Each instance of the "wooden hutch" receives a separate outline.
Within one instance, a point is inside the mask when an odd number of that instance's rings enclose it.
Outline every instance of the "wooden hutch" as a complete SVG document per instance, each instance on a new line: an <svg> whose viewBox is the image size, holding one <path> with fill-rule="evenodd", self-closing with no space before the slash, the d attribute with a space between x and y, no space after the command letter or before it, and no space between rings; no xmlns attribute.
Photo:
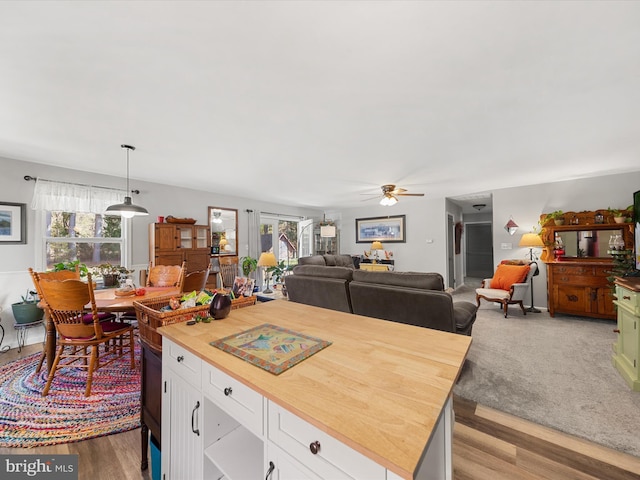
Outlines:
<svg viewBox="0 0 640 480"><path fill-rule="evenodd" d="M633 223L616 223L606 209L597 211L565 212L562 217L554 221L546 214L541 215L540 220L542 227L541 236L545 247L540 259L547 264L548 307L550 316L560 313L615 320L616 313L611 279L614 275L615 263L614 256L628 255L633 248Z"/></svg>

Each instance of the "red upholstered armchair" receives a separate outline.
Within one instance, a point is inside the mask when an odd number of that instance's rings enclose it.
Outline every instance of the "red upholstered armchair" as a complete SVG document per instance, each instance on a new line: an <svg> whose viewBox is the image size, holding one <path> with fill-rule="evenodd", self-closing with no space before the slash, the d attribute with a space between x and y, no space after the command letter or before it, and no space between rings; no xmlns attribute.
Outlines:
<svg viewBox="0 0 640 480"><path fill-rule="evenodd" d="M537 274L537 263L524 260L504 260L498 267L493 277L489 279L484 279L480 288L476 289L476 300L479 308L480 304L480 299L484 299L488 301L500 303L504 313L504 317L507 318L508 312L508 305L513 304L518 304L526 316L526 311L523 302L530 286L530 281L531 277Z"/></svg>

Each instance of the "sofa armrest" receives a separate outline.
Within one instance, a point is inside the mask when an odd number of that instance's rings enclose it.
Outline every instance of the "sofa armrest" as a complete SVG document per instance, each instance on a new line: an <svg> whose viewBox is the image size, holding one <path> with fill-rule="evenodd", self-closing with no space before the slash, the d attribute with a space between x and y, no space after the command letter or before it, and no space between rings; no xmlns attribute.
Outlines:
<svg viewBox="0 0 640 480"><path fill-rule="evenodd" d="M493 278L486 278L488 279L483 279L481 283L481 287L479 288L491 288L491 280L492 282Z"/></svg>
<svg viewBox="0 0 640 480"><path fill-rule="evenodd" d="M470 302L463 301L453 302L454 316L456 327L456 333L466 335L471 335L473 323L475 322L478 308L477 305Z"/></svg>

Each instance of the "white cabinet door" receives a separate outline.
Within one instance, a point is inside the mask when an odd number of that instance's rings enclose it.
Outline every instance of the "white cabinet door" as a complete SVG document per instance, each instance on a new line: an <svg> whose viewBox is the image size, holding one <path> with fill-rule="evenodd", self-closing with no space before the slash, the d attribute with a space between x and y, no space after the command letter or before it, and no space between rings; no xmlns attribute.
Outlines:
<svg viewBox="0 0 640 480"><path fill-rule="evenodd" d="M163 408L168 395L168 403L169 428L164 427L165 415L163 415L163 427L162 452L164 480L190 480L202 478L203 453L202 430L202 400L201 393L174 373L170 371L166 381L167 391L163 400ZM165 445L169 446L168 452L164 452ZM169 438L164 437L166 432Z"/></svg>

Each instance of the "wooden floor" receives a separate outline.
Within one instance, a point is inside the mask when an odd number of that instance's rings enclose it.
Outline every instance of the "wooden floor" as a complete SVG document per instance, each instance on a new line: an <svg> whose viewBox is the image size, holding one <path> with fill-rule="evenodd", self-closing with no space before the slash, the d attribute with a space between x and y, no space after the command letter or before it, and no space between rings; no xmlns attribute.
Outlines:
<svg viewBox="0 0 640 480"><path fill-rule="evenodd" d="M535 479L564 480L605 480L640 479L640 458L624 454L482 406L454 396L454 407L456 418L454 434L454 480L502 480ZM151 471L140 472L140 428L132 431L71 444L29 449L0 448L0 454L23 453L35 454L46 453L79 453L79 479L108 480L151 479ZM41 345L30 345L18 354L16 348L0 355L0 365L38 351Z"/></svg>

